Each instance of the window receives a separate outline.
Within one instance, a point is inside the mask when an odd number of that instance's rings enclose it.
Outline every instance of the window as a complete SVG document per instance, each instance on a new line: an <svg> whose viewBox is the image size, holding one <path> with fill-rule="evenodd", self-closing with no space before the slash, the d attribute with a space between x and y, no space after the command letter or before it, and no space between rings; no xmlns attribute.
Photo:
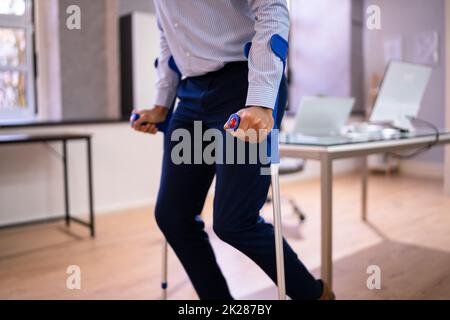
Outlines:
<svg viewBox="0 0 450 320"><path fill-rule="evenodd" d="M31 119L36 115L35 98L34 52L33 43L33 31L32 0L0 0L0 120L26 120Z"/></svg>

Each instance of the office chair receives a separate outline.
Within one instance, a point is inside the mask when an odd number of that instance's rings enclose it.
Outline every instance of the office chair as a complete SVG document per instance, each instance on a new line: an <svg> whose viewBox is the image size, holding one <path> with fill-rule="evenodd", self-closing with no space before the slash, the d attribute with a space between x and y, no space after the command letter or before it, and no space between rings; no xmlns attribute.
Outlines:
<svg viewBox="0 0 450 320"><path fill-rule="evenodd" d="M280 161L280 173L279 171L280 176L286 176L295 174L299 173L303 171L305 167L306 161L302 159L285 158L281 158ZM297 203L291 196L281 195L281 201L288 202L292 209L294 214L299 218L300 223L304 223L306 219L306 215L305 214ZM266 201L268 205L272 203L272 197L273 196L269 195Z"/></svg>

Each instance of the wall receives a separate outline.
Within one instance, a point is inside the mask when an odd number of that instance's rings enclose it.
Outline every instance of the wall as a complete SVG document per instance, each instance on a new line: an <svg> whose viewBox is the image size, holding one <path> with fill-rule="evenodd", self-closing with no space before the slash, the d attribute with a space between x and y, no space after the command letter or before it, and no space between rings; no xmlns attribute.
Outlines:
<svg viewBox="0 0 450 320"><path fill-rule="evenodd" d="M135 11L139 11L149 13L155 13L155 10L154 5L152 0L119 0L118 5L118 11L120 16L126 15L130 13Z"/></svg>
<svg viewBox="0 0 450 320"><path fill-rule="evenodd" d="M59 15L60 19L59 36L61 59L62 116L64 120L95 119L112 118L116 120L119 116L119 89L118 76L119 68L118 55L119 51L117 33L118 24L117 17L117 0L59 0ZM81 30L70 30L66 27L67 9L71 5L78 5L81 10Z"/></svg>
<svg viewBox="0 0 450 320"><path fill-rule="evenodd" d="M445 107L445 34L444 0L365 0L365 7L374 4L381 7L382 21L382 29L370 31L365 27L365 88L369 89L370 78L374 72L382 75L385 69L384 52L384 40L388 38L403 35L404 49L404 57L406 61L411 61L412 41L417 33L432 31L438 31L441 43L439 51L440 61L439 65L433 68L433 73L430 84L423 101L423 105L420 113L420 117L433 123L442 128L445 127L444 113ZM414 160L416 161L429 162L442 166L444 158L444 152L442 147L430 151Z"/></svg>
<svg viewBox="0 0 450 320"><path fill-rule="evenodd" d="M351 77L351 94L355 99L355 106L353 111L358 113L365 114L365 104L366 98L364 94L364 55L363 51L364 35L364 24L365 10L363 1L359 0L352 0L351 5L352 5L351 12L351 55L350 59Z"/></svg>
<svg viewBox="0 0 450 320"><path fill-rule="evenodd" d="M117 119L120 115L119 105L118 32L118 20L120 16L136 11L151 13L155 11L152 0L99 0L95 1L83 0L46 0L36 2L38 67L39 72L37 85L39 91L38 100L39 120L47 121L112 118ZM66 11L69 5L78 5L81 10L81 30L70 30L65 26L68 15Z"/></svg>
<svg viewBox="0 0 450 320"><path fill-rule="evenodd" d="M19 130L1 130L0 134L26 133L79 132L93 133L93 162L95 205L97 212L106 212L148 205L154 202L159 182L162 153L162 136L152 137L136 133L126 124L59 127ZM64 212L63 191L63 172L61 161L57 154L61 154L61 147L57 144L52 145L56 153L46 145L3 146L0 149L0 225L60 215ZM69 168L71 205L73 213L87 213L86 164L85 144L72 141L69 145Z"/></svg>
<svg viewBox="0 0 450 320"><path fill-rule="evenodd" d="M291 110L296 111L302 96L321 95L345 97L350 96L352 92L351 73L351 52L352 48L351 41L352 37L351 22L352 7L350 0L318 0L314 1L308 0L296 0L291 2L291 19L290 64L292 79L290 95Z"/></svg>
<svg viewBox="0 0 450 320"><path fill-rule="evenodd" d="M66 120L93 119L102 119L106 118L115 119L120 118L119 95L119 67L118 20L120 16L136 11L151 13L155 11L152 0L61 0L50 8L56 7L59 12L59 28L57 33L47 33L52 40L51 43L58 43L58 48L52 51L60 54L60 59L53 61L55 65L60 65L59 73L61 92L59 113L53 114L57 107L47 108L47 102L56 105L55 98L46 100L47 95L41 99L42 108L49 111L41 115L46 119L62 119ZM81 30L70 30L66 28L67 8L71 5L78 5L81 10ZM51 80L55 78L54 71Z"/></svg>
<svg viewBox="0 0 450 320"><path fill-rule="evenodd" d="M450 88L450 41L446 41L446 57L447 61L446 72L446 78L445 87L447 88L446 92L446 120L447 128L450 128L450 91L448 88ZM445 190L448 195L450 195L450 146L447 146L446 150L445 161ZM446 0L446 6L445 15L446 23L445 38L448 39L450 38L450 1Z"/></svg>

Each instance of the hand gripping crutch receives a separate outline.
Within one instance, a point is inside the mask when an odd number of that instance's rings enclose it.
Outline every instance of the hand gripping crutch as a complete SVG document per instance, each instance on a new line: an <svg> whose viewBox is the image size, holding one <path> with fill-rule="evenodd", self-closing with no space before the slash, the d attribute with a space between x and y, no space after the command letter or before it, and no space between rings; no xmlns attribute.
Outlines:
<svg viewBox="0 0 450 320"><path fill-rule="evenodd" d="M276 260L277 276L278 294L279 300L286 300L285 274L283 244L281 213L279 174L279 150L278 131L285 105L280 105L281 86L274 109L274 119L275 124L274 129L267 138L268 156L271 161L271 176L273 203L274 224L275 234L275 244ZM285 71L288 52L288 42L278 34L271 37L270 45L274 53L283 63L283 77L282 81L285 81ZM230 117L228 124L230 129L235 131L239 128L240 120L239 115L235 114ZM248 59L251 47L251 43L247 43L245 53Z"/></svg>
<svg viewBox="0 0 450 320"><path fill-rule="evenodd" d="M162 300L167 300L168 278L168 242L164 237L162 252L163 252L162 263L162 278L161 282L162 296ZM158 130L164 134L166 134L168 129L175 105L176 97L173 101L168 114L166 118L165 122L161 123L156 126ZM182 75L177 66L173 57L171 56L168 62L170 69L176 73L181 80ZM131 123L133 123L138 120L139 120L140 116L134 112L131 117ZM157 58L155 61L155 68L157 68L159 63ZM147 125L144 122L143 125Z"/></svg>

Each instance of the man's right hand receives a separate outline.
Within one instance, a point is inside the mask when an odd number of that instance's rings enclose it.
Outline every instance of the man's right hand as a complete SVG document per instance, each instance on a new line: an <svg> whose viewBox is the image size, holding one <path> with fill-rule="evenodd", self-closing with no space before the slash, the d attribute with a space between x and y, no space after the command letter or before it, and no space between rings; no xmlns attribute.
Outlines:
<svg viewBox="0 0 450 320"><path fill-rule="evenodd" d="M158 131L156 125L165 121L169 110L167 108L160 106L153 106L155 107L149 110L134 111L141 117L136 121L134 122L132 126L134 130L140 132L155 135Z"/></svg>

